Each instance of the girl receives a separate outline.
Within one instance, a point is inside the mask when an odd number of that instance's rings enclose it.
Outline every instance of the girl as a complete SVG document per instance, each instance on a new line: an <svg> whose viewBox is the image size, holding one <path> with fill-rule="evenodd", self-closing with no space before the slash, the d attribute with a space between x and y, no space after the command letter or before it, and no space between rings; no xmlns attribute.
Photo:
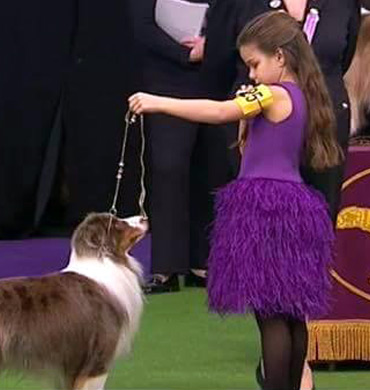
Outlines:
<svg viewBox="0 0 370 390"><path fill-rule="evenodd" d="M327 268L332 259L333 230L326 202L319 193L304 184L299 172L300 164L304 163L318 170L339 164L341 152L334 135L334 114L329 95L315 57L298 24L291 16L278 12L271 12L259 16L246 26L238 38L238 45L242 59L250 70L250 78L262 86L242 91L236 99L228 101L184 100L138 93L129 98L130 108L135 114L160 112L199 122L218 123L248 119L248 126L242 126L239 143L244 149L239 178L218 192L216 204L217 215L213 228L209 266L208 289L210 308L222 314L254 312L260 330L265 373L265 390L298 390L307 347L307 333L305 318L321 314L328 305L327 298L330 285Z"/></svg>

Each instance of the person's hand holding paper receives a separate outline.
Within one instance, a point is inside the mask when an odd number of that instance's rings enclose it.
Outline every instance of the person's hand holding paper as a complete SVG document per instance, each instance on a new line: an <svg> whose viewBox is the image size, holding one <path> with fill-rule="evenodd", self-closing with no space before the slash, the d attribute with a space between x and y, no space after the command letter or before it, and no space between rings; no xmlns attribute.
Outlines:
<svg viewBox="0 0 370 390"><path fill-rule="evenodd" d="M196 40L200 35L202 27L204 23L206 12L209 6L207 3L194 3L183 0L157 0L155 11L155 20L158 26L179 43L184 45L192 49L199 45L199 41ZM200 47L196 51L197 57L199 57Z"/></svg>
<svg viewBox="0 0 370 390"><path fill-rule="evenodd" d="M186 38L183 42L182 40L181 44L186 47L187 47L191 50L189 54L189 61L192 62L199 62L203 60L204 54L204 49L206 40L203 36L201 37L198 36L194 37Z"/></svg>
<svg viewBox="0 0 370 390"><path fill-rule="evenodd" d="M189 56L189 61L192 62L199 62L203 60L204 55L205 41L205 37L199 37L195 45L191 50Z"/></svg>

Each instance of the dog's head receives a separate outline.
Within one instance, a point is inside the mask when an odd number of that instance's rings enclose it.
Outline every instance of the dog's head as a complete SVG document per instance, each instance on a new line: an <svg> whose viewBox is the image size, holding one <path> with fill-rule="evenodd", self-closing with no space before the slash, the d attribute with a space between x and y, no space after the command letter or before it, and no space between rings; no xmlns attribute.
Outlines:
<svg viewBox="0 0 370 390"><path fill-rule="evenodd" d="M120 219L108 213L91 213L82 221L76 229L72 237L72 248L79 257L95 257L97 258L108 257L119 264L128 265L129 258L128 255L129 250L144 236L148 229L148 221L141 216L137 216L125 219Z"/></svg>

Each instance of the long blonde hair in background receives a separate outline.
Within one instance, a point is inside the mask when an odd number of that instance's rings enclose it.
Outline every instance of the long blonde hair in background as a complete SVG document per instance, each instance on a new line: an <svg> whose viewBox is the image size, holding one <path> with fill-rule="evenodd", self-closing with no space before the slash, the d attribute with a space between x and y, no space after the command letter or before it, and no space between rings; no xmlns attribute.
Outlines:
<svg viewBox="0 0 370 390"><path fill-rule="evenodd" d="M345 81L351 104L351 133L354 133L366 124L365 112L370 109L370 15L363 16L363 17L355 54L351 65L345 76Z"/></svg>

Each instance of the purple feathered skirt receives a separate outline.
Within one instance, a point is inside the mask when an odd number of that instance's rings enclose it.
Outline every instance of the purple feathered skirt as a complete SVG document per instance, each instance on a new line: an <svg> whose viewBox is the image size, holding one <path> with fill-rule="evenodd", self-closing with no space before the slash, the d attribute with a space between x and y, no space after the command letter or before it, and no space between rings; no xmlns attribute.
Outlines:
<svg viewBox="0 0 370 390"><path fill-rule="evenodd" d="M325 313L328 308L328 297L331 284L328 269L333 259L334 232L328 209L322 195L305 184L271 179L243 178L232 182L218 192L216 198L216 218L212 229L210 254L208 262L208 297L210 310L223 314L243 314L249 311L256 311L265 316L284 314L301 319L316 317Z"/></svg>

